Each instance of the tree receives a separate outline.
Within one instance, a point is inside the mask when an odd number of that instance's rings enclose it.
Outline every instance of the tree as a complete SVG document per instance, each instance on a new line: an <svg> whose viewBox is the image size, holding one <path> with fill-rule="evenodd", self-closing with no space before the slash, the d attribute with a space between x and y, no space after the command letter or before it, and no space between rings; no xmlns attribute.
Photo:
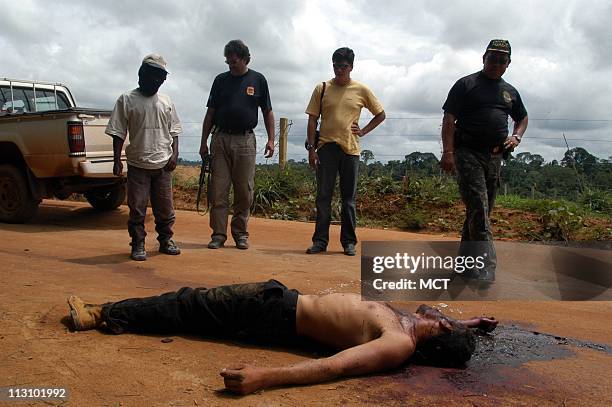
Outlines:
<svg viewBox="0 0 612 407"><path fill-rule="evenodd" d="M527 166L532 169L538 169L543 165L545 161L542 156L538 154L534 154L527 152L522 152L517 154L515 158L518 162Z"/></svg>
<svg viewBox="0 0 612 407"><path fill-rule="evenodd" d="M374 160L374 155L372 151L370 150L362 150L361 153L361 158L365 165L367 166L368 162L372 160Z"/></svg>
<svg viewBox="0 0 612 407"><path fill-rule="evenodd" d="M414 152L410 154L405 156L405 162L408 169L415 170L423 174L429 175L433 175L439 172L439 161L433 153L428 153Z"/></svg>
<svg viewBox="0 0 612 407"><path fill-rule="evenodd" d="M577 171L583 174L589 175L593 173L597 164L598 164L598 159L582 147L576 147L564 153L564 157L561 161L561 164L566 167L572 167L575 165Z"/></svg>

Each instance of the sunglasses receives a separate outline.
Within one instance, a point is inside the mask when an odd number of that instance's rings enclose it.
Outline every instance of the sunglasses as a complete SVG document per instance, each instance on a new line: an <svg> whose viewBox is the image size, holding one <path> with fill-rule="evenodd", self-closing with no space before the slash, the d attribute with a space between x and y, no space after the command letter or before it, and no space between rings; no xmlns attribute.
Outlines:
<svg viewBox="0 0 612 407"><path fill-rule="evenodd" d="M510 58L506 55L487 54L486 60L492 63L505 64L509 62Z"/></svg>
<svg viewBox="0 0 612 407"><path fill-rule="evenodd" d="M352 66L351 65L346 63L342 64L338 63L333 63L333 68L336 69L347 69Z"/></svg>
<svg viewBox="0 0 612 407"><path fill-rule="evenodd" d="M241 59L242 58L235 57L233 58L227 58L225 59L225 63L229 65L232 64L238 63Z"/></svg>

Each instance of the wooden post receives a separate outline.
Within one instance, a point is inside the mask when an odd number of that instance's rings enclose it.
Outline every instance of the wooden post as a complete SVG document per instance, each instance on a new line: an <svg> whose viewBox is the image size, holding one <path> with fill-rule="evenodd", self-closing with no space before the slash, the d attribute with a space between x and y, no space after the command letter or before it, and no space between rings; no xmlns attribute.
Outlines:
<svg viewBox="0 0 612 407"><path fill-rule="evenodd" d="M279 146L279 165L281 169L285 168L287 161L287 146L288 118L280 118L280 122L279 127L280 127Z"/></svg>
<svg viewBox="0 0 612 407"><path fill-rule="evenodd" d="M504 196L508 195L507 194L507 183L504 183Z"/></svg>

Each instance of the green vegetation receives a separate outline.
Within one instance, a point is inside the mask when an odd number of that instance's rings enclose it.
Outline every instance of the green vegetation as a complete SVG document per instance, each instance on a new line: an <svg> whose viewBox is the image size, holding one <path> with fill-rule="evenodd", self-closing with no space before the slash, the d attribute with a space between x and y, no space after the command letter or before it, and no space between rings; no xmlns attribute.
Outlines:
<svg viewBox="0 0 612 407"><path fill-rule="evenodd" d="M562 160L545 163L541 156L526 152L520 153L503 163L501 174L501 186L491 219L496 237L523 240L612 240L612 161L596 158L581 147L567 151ZM390 161L386 164L375 161L372 153L366 150L362 154L357 202L358 222L360 226L385 227L433 233L447 233L458 235L463 224L464 210L454 178L441 173L438 160L433 154L416 152L406 156L403 161ZM282 172L277 164L257 166L255 180L253 214L276 219L314 221L316 186L315 174L305 161L297 162L291 160ZM198 173L192 170L191 176L175 175L175 186L180 190L197 191ZM333 221L338 222L340 215L340 192L336 189L332 210Z"/></svg>

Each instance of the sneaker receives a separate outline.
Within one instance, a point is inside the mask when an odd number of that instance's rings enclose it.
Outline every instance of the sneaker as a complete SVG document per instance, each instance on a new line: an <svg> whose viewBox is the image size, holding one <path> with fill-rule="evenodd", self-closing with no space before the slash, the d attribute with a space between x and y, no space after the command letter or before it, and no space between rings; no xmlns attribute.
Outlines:
<svg viewBox="0 0 612 407"><path fill-rule="evenodd" d="M245 250L249 248L248 239L245 237L243 237L236 240L236 246L238 249Z"/></svg>
<svg viewBox="0 0 612 407"><path fill-rule="evenodd" d="M68 298L68 304L70 308L70 315L72 319L74 328L76 331L80 331L94 329L102 325L102 318L101 314L102 308L100 305L86 303L78 297L73 295Z"/></svg>
<svg viewBox="0 0 612 407"><path fill-rule="evenodd" d="M356 254L355 244L351 243L349 243L344 246L344 254L348 256L355 256Z"/></svg>
<svg viewBox="0 0 612 407"><path fill-rule="evenodd" d="M210 249L218 249L224 247L224 240L216 239L213 238L210 242L209 242L207 247Z"/></svg>
<svg viewBox="0 0 612 407"><path fill-rule="evenodd" d="M146 260L147 256L145 249L145 243L143 239L142 241L136 242L131 242L130 245L132 246L131 253L131 259L135 261L142 261Z"/></svg>
<svg viewBox="0 0 612 407"><path fill-rule="evenodd" d="M326 252L326 247L319 244L314 244L306 250L306 253L309 254L315 254L323 252Z"/></svg>
<svg viewBox="0 0 612 407"><path fill-rule="evenodd" d="M182 252L181 251L180 249L172 239L167 239L169 240L161 241L160 243L159 252L170 255L178 255Z"/></svg>

